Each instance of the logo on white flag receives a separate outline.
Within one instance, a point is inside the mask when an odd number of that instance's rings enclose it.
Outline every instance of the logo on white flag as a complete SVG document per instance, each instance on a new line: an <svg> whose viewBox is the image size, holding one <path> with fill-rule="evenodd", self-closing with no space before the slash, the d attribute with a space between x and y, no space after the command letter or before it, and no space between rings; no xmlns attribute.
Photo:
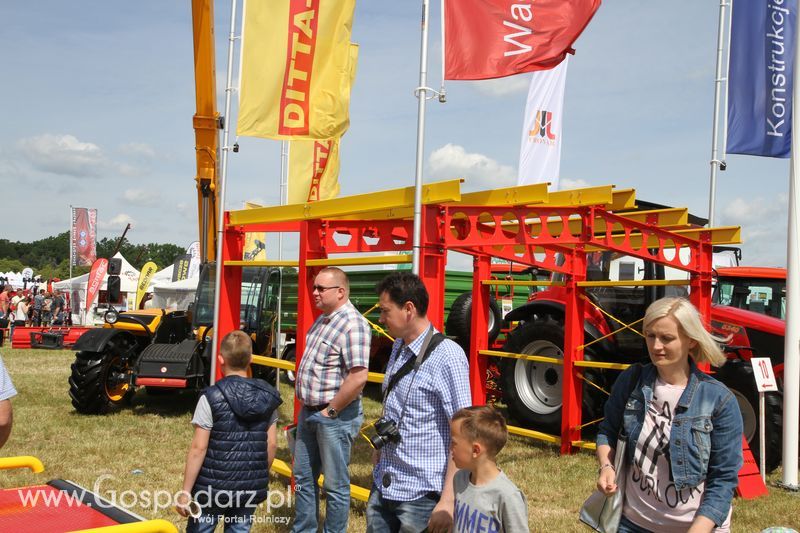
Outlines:
<svg viewBox="0 0 800 533"><path fill-rule="evenodd" d="M534 72L532 76L525 110L520 157L518 180L519 185L550 182L553 190L558 190L563 114L563 99L567 66L567 59L552 69Z"/></svg>

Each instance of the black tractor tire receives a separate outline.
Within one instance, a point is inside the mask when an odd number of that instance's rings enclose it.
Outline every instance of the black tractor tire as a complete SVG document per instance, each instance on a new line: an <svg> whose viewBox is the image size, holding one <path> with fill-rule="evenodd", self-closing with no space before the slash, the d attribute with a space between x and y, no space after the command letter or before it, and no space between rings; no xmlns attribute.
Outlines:
<svg viewBox="0 0 800 533"><path fill-rule="evenodd" d="M559 434L561 430L562 406L562 382L563 366L511 358L502 358L499 365L501 377L500 381L504 399L512 419L523 427L551 434ZM520 325L511 332L503 350L507 352L552 357L563 359L564 332L563 324L545 315ZM584 423L601 418L608 395L599 389L609 390L609 380L604 371L593 369L582 369L585 379L597 385L583 384L582 418ZM598 357L587 348L584 352L584 360L594 360ZM596 432L596 424L585 427L585 434Z"/></svg>
<svg viewBox="0 0 800 533"><path fill-rule="evenodd" d="M759 441L758 392L756 388L751 363L742 361L730 360L718 370L714 377L723 383L733 392L742 414L744 434L757 465L759 461L760 445ZM770 473L781 464L782 456L783 408L783 396L781 392L766 392L765 397L765 465L766 473Z"/></svg>
<svg viewBox="0 0 800 533"><path fill-rule="evenodd" d="M456 338L456 342L463 347L468 347L470 342L471 320L472 292L467 292L458 296L453 303L446 321L446 327L445 331L448 336ZM490 296L489 303L490 312L488 321L489 345L493 342L500 333L503 321L503 317L496 300Z"/></svg>
<svg viewBox="0 0 800 533"><path fill-rule="evenodd" d="M135 392L132 373L137 351L136 342L124 335L118 335L110 340L101 352L78 351L75 361L71 366L71 375L69 379L70 395L73 407L81 414L104 414L117 407L129 404Z"/></svg>

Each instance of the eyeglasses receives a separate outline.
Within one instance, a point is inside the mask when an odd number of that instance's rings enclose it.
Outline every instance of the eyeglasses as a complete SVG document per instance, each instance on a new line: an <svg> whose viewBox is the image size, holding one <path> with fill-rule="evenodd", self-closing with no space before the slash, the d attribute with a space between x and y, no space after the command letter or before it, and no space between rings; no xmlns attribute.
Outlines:
<svg viewBox="0 0 800 533"><path fill-rule="evenodd" d="M322 293L330 289L337 289L341 287L339 286L332 286L328 287L319 285L313 285L313 290Z"/></svg>

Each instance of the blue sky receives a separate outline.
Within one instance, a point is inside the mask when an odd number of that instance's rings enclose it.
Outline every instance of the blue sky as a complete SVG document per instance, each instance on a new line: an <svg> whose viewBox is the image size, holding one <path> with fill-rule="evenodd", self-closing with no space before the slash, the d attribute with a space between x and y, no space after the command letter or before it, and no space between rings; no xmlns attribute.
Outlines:
<svg viewBox="0 0 800 533"><path fill-rule="evenodd" d="M0 64L3 70L4 127L0 128L0 181L5 205L1 237L27 241L67 230L70 205L99 208L100 236L115 237L129 221L131 241L188 244L197 237L194 179L194 89L190 2L85 2L44 1L0 4ZM636 188L640 199L690 208L697 215L707 216L718 2L707 0L677 0L667 3L618 0L605 2L576 44L567 79L561 172L563 185L614 185ZM357 3L352 39L360 44L360 58L351 104L351 126L341 143L341 194L353 194L414 184L417 102L412 93L418 82L421 2L361 2ZM447 82L448 103L429 102L427 115L425 181L464 177L466 191L514 184L528 78L522 76L484 82ZM719 173L716 224L742 224L746 263L784 266L789 160L728 156L728 171ZM277 204L280 143L259 139L240 138L241 151L230 158L228 208L239 208L245 200ZM216 3L217 65L220 90L225 76L230 2ZM432 2L428 85L438 88L440 81L439 4ZM225 93L219 91L221 111Z"/></svg>

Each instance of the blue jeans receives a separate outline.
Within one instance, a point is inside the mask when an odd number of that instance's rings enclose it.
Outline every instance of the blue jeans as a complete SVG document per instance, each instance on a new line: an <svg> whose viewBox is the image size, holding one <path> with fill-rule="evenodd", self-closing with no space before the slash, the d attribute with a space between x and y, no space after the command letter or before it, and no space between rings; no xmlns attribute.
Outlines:
<svg viewBox="0 0 800 533"><path fill-rule="evenodd" d="M324 475L323 487L327 498L324 532L339 533L346 531L349 514L350 500L350 476L348 468L352 444L360 428L363 418L361 400L357 399L341 411L337 418L333 419L323 416L321 412L314 412L305 408L301 410L298 420L293 471L295 479L295 518L292 531L296 533L303 532L317 532L319 511L319 492L317 483L320 473Z"/></svg>
<svg viewBox="0 0 800 533"><path fill-rule="evenodd" d="M616 533L651 533L650 530L645 529L635 524L622 515L619 526Z"/></svg>
<svg viewBox="0 0 800 533"><path fill-rule="evenodd" d="M253 515L256 509L252 507L243 507L204 512L197 518L190 517L186 530L187 533L213 533L218 522L222 521L224 525L224 533L249 533L252 526Z"/></svg>
<svg viewBox="0 0 800 533"><path fill-rule="evenodd" d="M437 503L435 499L426 496L407 502L403 502L384 499L377 488L373 485L367 505L366 513L367 527L367 533L419 533L425 531L433 510Z"/></svg>

